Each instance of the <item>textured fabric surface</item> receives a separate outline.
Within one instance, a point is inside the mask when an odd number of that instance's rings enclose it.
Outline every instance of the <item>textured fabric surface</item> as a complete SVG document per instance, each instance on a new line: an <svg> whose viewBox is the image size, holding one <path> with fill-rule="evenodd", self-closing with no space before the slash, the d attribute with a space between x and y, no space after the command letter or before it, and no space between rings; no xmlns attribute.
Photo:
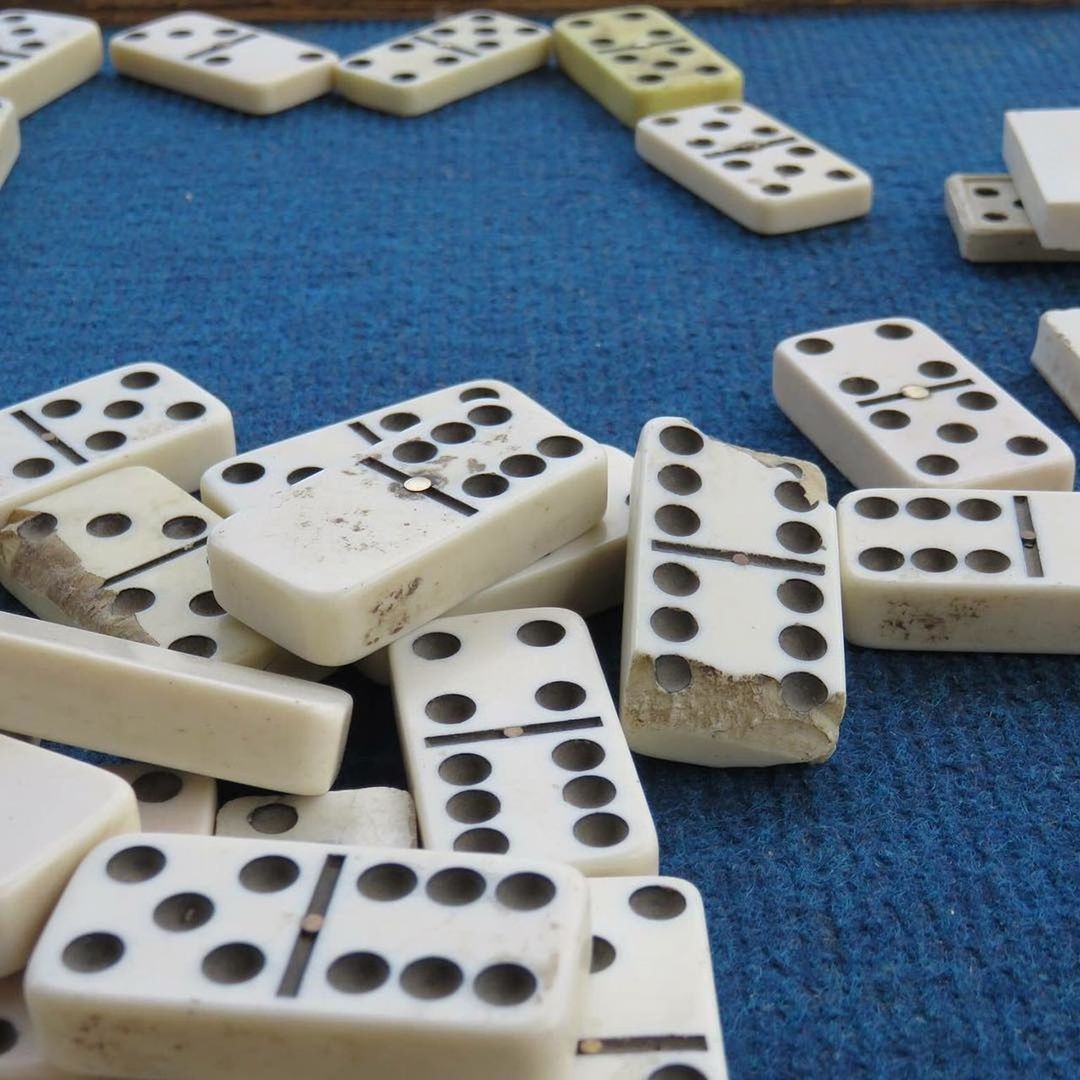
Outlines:
<svg viewBox="0 0 1080 1080"><path fill-rule="evenodd" d="M718 438L821 460L771 402L770 352L788 334L875 316L910 315L934 326L1080 450L1080 428L1028 363L1040 311L1080 304L1080 266L972 266L961 261L941 206L947 173L997 171L1003 109L1077 105L1080 11L997 12L693 18L691 25L745 67L748 98L867 168L878 185L873 215L859 222L776 239L750 235L637 159L630 134L553 68L412 121L373 115L331 97L272 119L253 119L115 77L111 72L23 123L24 153L0 195L4 326L0 341L0 396L9 403L120 364L153 358L180 368L231 404L243 449L450 382L479 376L508 379L596 437L632 450L641 424L656 414L684 414ZM663 871L692 879L704 894L732 1076L1064 1076L1077 1071L1077 659L875 652L849 648L849 707L838 752L825 767L726 772L639 760L661 839ZM359 702L342 785L403 781L387 693L345 675ZM297 26L292 32L343 52L381 40L398 26ZM613 679L620 617L614 611L591 623ZM849 486L830 469L835 498Z"/></svg>

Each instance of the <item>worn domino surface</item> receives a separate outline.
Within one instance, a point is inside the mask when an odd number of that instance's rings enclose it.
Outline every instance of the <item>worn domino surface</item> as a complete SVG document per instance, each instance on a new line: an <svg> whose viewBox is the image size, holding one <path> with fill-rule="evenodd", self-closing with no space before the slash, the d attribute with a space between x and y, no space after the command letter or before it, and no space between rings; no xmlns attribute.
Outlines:
<svg viewBox="0 0 1080 1080"><path fill-rule="evenodd" d="M1076 538L1080 531L1080 494L1069 492L1017 492L957 490L916 493L906 489L865 489L846 496L838 505L845 633L851 642L875 648L1080 654L1080 566L1076 559Z"/></svg>
<svg viewBox="0 0 1080 1080"><path fill-rule="evenodd" d="M399 732L425 847L442 850L479 851L565 861L590 875L656 873L658 855L656 831L587 628L581 617L564 609L541 608L440 619L390 647L392 679Z"/></svg>
<svg viewBox="0 0 1080 1080"><path fill-rule="evenodd" d="M0 583L39 617L103 634L230 663L298 675L321 674L227 614L213 596L205 550L208 533L220 519L185 491L151 469L134 467L110 472L13 509L7 525L0 532Z"/></svg>
<svg viewBox="0 0 1080 1080"><path fill-rule="evenodd" d="M598 525L522 570L470 597L447 615L471 614L534 607L562 607L587 616L618 605L623 595L626 539L629 517L629 496L633 459L623 451L607 445L608 475L608 501L604 517ZM384 648L362 659L357 665L365 676L385 685L390 679L388 650Z"/></svg>
<svg viewBox="0 0 1080 1080"><path fill-rule="evenodd" d="M782 411L855 486L1072 489L1075 470L1074 456L1063 440L929 327L913 319L888 318L840 326L787 338L774 351L773 394Z"/></svg>
<svg viewBox="0 0 1080 1080"><path fill-rule="evenodd" d="M1003 156L1010 174L1041 243L1047 247L1080 251L1080 108L1060 109L1008 110L1004 116Z"/></svg>
<svg viewBox="0 0 1080 1080"><path fill-rule="evenodd" d="M1035 345L1031 359L1033 365L1079 420L1080 418L1080 308L1049 311L1041 316Z"/></svg>
<svg viewBox="0 0 1080 1080"><path fill-rule="evenodd" d="M224 518L249 507L263 506L276 496L330 468L345 467L363 460L372 446L407 432L421 430L445 412L468 402L496 402L507 394L514 395L518 391L497 380L472 380L420 395L317 429L214 463L201 477L200 490L202 501Z"/></svg>
<svg viewBox="0 0 1080 1080"><path fill-rule="evenodd" d="M706 105L646 118L637 124L635 146L644 160L745 227L761 234L781 234L830 224L865 215L871 209L873 190L871 178L855 165L764 112L746 104Z"/></svg>
<svg viewBox="0 0 1080 1080"><path fill-rule="evenodd" d="M229 612L311 663L337 665L355 661L449 610L475 592L509 576L588 530L602 519L606 501L606 457L602 447L572 429L519 391L501 383L498 402L472 396L393 439L384 440L348 468L328 469L298 487L226 519L212 533L208 548L215 596Z"/></svg>
<svg viewBox="0 0 1080 1080"><path fill-rule="evenodd" d="M5 523L12 509L66 486L124 466L143 465L155 469L186 490L196 489L201 475L211 464L236 453L232 417L226 406L196 384L161 364L128 365L0 410L0 524Z"/></svg>
<svg viewBox="0 0 1080 1080"><path fill-rule="evenodd" d="M550 49L550 31L540 24L490 10L474 10L443 19L417 31L361 51L342 60L335 69L334 84L337 92L355 103L384 112L405 116L417 116L498 84L546 64Z"/></svg>
<svg viewBox="0 0 1080 1080"><path fill-rule="evenodd" d="M574 1080L727 1080L726 1059L710 960L710 948L703 905L697 889L686 880L664 877L592 879L589 884L593 936L592 963L581 1021Z"/></svg>
<svg viewBox="0 0 1080 1080"><path fill-rule="evenodd" d="M266 116L317 98L331 89L336 54L319 46L218 17L194 12L184 12L149 22L115 36L109 44L110 59L119 73L245 113Z"/></svg>
<svg viewBox="0 0 1080 1080"><path fill-rule="evenodd" d="M0 979L0 1077L6 1080L73 1080L74 1075L57 1069L46 1061L32 1029L23 996L22 974Z"/></svg>
<svg viewBox="0 0 1080 1080"><path fill-rule="evenodd" d="M215 835L262 839L273 837L283 840L343 844L370 847L412 848L417 846L416 815L411 795L406 791L382 786L352 790L335 790L321 796L308 797L286 796L254 796L239 798L226 803L217 814Z"/></svg>
<svg viewBox="0 0 1080 1080"><path fill-rule="evenodd" d="M0 97L11 100L19 117L24 117L90 79L101 68L103 57L102 37L98 25L90 19L26 9L0 10Z"/></svg>
<svg viewBox="0 0 1080 1080"><path fill-rule="evenodd" d="M636 6L576 13L559 18L554 25L555 52L562 70L622 122L631 127L643 116L742 96L743 75L736 65L665 12L653 6Z"/></svg>
<svg viewBox="0 0 1080 1080"><path fill-rule="evenodd" d="M56 1065L117 1077L187 1080L258 1076L267 1080L335 1080L353 1073L359 1060L370 1077L438 1077L442 1080L563 1080L571 1075L590 942L587 883L571 868L504 858L232 839L144 835L103 844L84 861L48 924L26 976L26 998L35 1027Z"/></svg>
<svg viewBox="0 0 1080 1080"><path fill-rule="evenodd" d="M1010 177L1006 174L953 174L946 180L945 195L946 212L954 231L962 257L973 262L1047 262L1080 261L1080 253L1043 247L1033 227Z"/></svg>
<svg viewBox="0 0 1080 1080"><path fill-rule="evenodd" d="M21 143L18 118L14 107L9 100L0 97L0 187L2 187L13 167L19 155Z"/></svg>
<svg viewBox="0 0 1080 1080"><path fill-rule="evenodd" d="M639 441L632 490L623 629L621 717L631 749L653 756L714 766L742 766L824 761L836 748L846 695L835 518L820 469L806 462L764 455L709 439L683 418L658 418L645 425Z"/></svg>
<svg viewBox="0 0 1080 1080"><path fill-rule="evenodd" d="M353 703L347 693L298 679L209 660L73 628L0 612L0 723L16 731L163 766L296 794L323 794L330 788L340 766Z"/></svg>
<svg viewBox="0 0 1080 1080"><path fill-rule="evenodd" d="M107 771L122 778L131 785L137 801L142 831L211 835L214 831L215 816L217 811L217 782L213 778L140 763L127 763L101 766Z"/></svg>
<svg viewBox="0 0 1080 1080"><path fill-rule="evenodd" d="M68 879L84 855L100 841L108 837L139 829L139 819L134 795L128 785L94 767L66 756L0 735L0 978L23 969L40 930ZM5 1075L3 1061L0 1057L0 1076Z"/></svg>

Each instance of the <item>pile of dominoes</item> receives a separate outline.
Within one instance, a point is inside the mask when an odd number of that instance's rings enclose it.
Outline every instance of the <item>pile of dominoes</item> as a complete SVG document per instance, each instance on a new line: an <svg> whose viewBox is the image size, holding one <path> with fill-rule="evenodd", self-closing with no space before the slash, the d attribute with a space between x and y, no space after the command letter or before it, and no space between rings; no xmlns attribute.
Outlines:
<svg viewBox="0 0 1080 1080"><path fill-rule="evenodd" d="M163 1078L437 1078L441 1080L722 1080L727 1072L702 904L691 882L659 876L658 839L630 752L717 768L824 762L836 751L846 700L843 640L878 649L1080 653L1075 460L1064 441L925 324L890 317L794 335L776 346L772 382L778 407L858 489L832 507L817 465L721 442L677 415L646 422L633 458L574 429L510 384L487 378L436 390L238 455L228 406L176 371L155 363L128 365L0 411L0 583L37 617L0 614L0 801L0 1076ZM741 101L737 67L661 11L638 6L563 17L553 29L491 11L469 12L339 61L326 50L208 15L176 14L117 35L109 49L118 72L246 112L272 114L334 89L359 104L408 117L426 112L547 63L552 40L563 70L636 132L641 156L750 229L771 234L841 221L869 211L872 183L857 167ZM1064 165L1053 124L1077 124L1080 110L1006 115L1007 177L949 180L950 210L967 258L1076 258L1080 244L1080 169ZM87 19L13 10L0 19L0 176L16 158L20 118L91 77L102 65L101 32ZM334 790L353 714L363 723L364 702L321 681L351 664L392 689L410 789ZM1033 362L1080 418L1080 309L1043 316ZM1030 239L983 244L962 207L989 186L1028 209ZM583 617L624 604L620 709L616 709ZM34 744L44 738L128 761L97 767ZM263 792L219 805L217 780L239 781Z"/></svg>

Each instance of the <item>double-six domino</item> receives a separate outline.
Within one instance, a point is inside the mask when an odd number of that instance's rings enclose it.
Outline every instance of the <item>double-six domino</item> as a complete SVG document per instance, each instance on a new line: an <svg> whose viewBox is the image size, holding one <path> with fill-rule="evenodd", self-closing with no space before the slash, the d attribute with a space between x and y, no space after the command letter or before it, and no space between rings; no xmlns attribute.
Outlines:
<svg viewBox="0 0 1080 1080"><path fill-rule="evenodd" d="M739 766L824 761L835 751L846 698L835 513L828 503L824 477L813 464L754 452L707 438L684 418L656 418L643 427L635 461L624 605L621 716L631 749L653 756L714 766Z"/></svg>

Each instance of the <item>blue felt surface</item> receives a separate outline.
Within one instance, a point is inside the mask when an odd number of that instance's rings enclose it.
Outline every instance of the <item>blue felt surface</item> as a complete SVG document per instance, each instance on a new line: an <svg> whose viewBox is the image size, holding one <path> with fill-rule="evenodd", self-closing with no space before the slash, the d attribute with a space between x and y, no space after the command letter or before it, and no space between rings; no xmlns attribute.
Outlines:
<svg viewBox="0 0 1080 1080"><path fill-rule="evenodd" d="M690 24L745 67L748 98L868 168L878 185L875 212L865 221L772 240L747 233L641 163L628 133L553 68L410 122L374 115L329 98L272 119L252 119L117 78L110 72L23 123L24 153L0 195L0 293L6 298L0 345L0 398L11 402L122 363L153 358L176 366L230 402L245 449L452 381L489 375L511 380L596 437L632 450L640 424L657 413L683 413L717 436L753 447L818 458L771 402L770 351L787 334L857 319L902 314L930 322L1080 450L1080 428L1027 362L1041 310L1080 304L1080 266L971 266L960 260L941 206L944 177L952 171L997 171L1004 108L1079 105L1080 11L693 18ZM660 831L664 871L693 879L706 898L732 1076L1052 1076L1077 1075L1077 660L1069 658L922 655L849 649L849 709L838 753L826 767L719 772L645 760L639 762ZM342 782L402 781L386 694L357 681L359 719ZM343 52L386 38L395 26L310 25L293 31ZM594 619L598 642L613 671L619 615ZM848 486L830 470L836 497Z"/></svg>

